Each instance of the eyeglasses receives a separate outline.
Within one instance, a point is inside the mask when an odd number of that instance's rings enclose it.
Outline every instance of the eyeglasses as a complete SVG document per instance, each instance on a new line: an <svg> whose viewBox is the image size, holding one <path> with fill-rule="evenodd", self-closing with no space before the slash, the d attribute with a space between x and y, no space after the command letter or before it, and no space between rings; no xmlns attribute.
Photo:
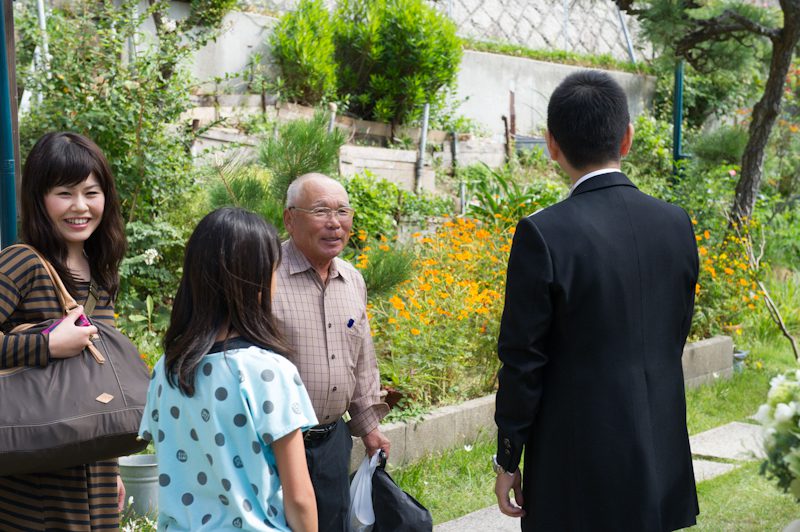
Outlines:
<svg viewBox="0 0 800 532"><path fill-rule="evenodd" d="M354 214L354 209L347 207L340 207L336 209L332 209L327 207L319 207L312 209L308 209L292 206L291 205L290 210L296 210L310 214L313 217L320 220L328 219L334 215L340 220L348 220L352 218Z"/></svg>

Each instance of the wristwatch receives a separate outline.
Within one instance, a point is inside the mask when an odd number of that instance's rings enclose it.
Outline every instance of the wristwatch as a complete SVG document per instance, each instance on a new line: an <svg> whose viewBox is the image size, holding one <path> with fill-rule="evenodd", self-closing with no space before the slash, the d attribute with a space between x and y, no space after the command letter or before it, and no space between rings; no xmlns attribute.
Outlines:
<svg viewBox="0 0 800 532"><path fill-rule="evenodd" d="M496 455L492 455L492 466L493 470L496 475L503 473L510 475L514 475L514 472L509 472L505 470L506 469L497 462L497 455L495 454Z"/></svg>

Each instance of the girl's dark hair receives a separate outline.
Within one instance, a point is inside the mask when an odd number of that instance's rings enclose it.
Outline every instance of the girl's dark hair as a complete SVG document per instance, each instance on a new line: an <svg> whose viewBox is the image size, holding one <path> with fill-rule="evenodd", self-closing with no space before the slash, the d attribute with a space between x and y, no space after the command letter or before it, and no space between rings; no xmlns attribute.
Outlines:
<svg viewBox="0 0 800 532"><path fill-rule="evenodd" d="M126 240L114 178L107 160L100 149L93 141L79 134L68 132L47 133L38 140L28 155L23 171L20 190L21 212L21 240L35 248L51 262L70 293L76 294L76 280L66 266L67 246L48 216L44 201L46 194L56 186L74 186L86 180L91 173L95 176L103 192L105 200L103 215L97 228L84 244L93 279L115 298L119 287L119 266L126 252Z"/></svg>
<svg viewBox="0 0 800 532"><path fill-rule="evenodd" d="M282 256L280 243L276 229L259 216L244 209L225 207L206 215L197 225L186 246L183 274L175 298L169 327L164 338L166 374L170 385L178 385L183 394L193 396L195 372L203 357L208 353L220 331L236 332L244 339L258 346L283 354L290 352L277 328L272 312L271 291L272 276Z"/></svg>

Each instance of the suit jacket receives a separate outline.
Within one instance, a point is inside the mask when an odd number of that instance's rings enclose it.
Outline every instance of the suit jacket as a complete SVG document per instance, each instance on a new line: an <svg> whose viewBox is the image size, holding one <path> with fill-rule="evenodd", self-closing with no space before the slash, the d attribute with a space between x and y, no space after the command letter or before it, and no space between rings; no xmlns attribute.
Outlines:
<svg viewBox="0 0 800 532"><path fill-rule="evenodd" d="M685 403L681 356L691 322L698 269L696 244L690 218L682 209L643 194L620 172L596 176L581 184L569 198L518 222L508 264L506 295L498 345L501 362L495 419L498 426L498 462L510 472L517 468L524 445L523 490L526 514L522 521L522 530L587 531L650 531L673 530L694 524L698 509L685 415Z"/></svg>

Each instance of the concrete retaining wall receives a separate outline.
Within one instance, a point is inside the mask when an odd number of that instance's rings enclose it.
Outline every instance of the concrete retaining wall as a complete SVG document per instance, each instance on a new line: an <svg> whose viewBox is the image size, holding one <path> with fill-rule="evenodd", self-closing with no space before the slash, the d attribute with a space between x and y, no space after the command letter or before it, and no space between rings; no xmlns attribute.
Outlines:
<svg viewBox="0 0 800 532"><path fill-rule="evenodd" d="M456 99L459 113L473 120L500 140L505 130L500 116L509 114L509 89L513 87L516 93L516 133L526 134L537 133L544 127L547 102L552 91L563 78L582 67L577 67L488 53L465 50L457 80ZM214 78L223 78L227 75L244 73L253 53L262 54L264 64L270 64L269 51L265 43L278 19L252 13L232 12L226 16L220 36L201 50L195 58L192 73L201 83L201 90L206 93L223 92L244 92L245 84L241 78L218 82ZM650 106L655 86L655 78L621 72L609 72L626 90L632 116L636 116ZM188 9L174 3L177 18L180 11Z"/></svg>
<svg viewBox="0 0 800 532"><path fill-rule="evenodd" d="M391 441L391 463L397 466L412 462L428 454L440 452L471 442L481 433L496 434L494 422L495 401L494 394L457 405L443 407L435 410L421 420L405 423L393 423L382 425L381 430ZM686 345L682 357L685 384L688 389L722 378L728 378L732 375L733 345L732 339L726 335L715 337ZM360 438L355 438L351 458L351 467L354 471L363 459L364 449Z"/></svg>

